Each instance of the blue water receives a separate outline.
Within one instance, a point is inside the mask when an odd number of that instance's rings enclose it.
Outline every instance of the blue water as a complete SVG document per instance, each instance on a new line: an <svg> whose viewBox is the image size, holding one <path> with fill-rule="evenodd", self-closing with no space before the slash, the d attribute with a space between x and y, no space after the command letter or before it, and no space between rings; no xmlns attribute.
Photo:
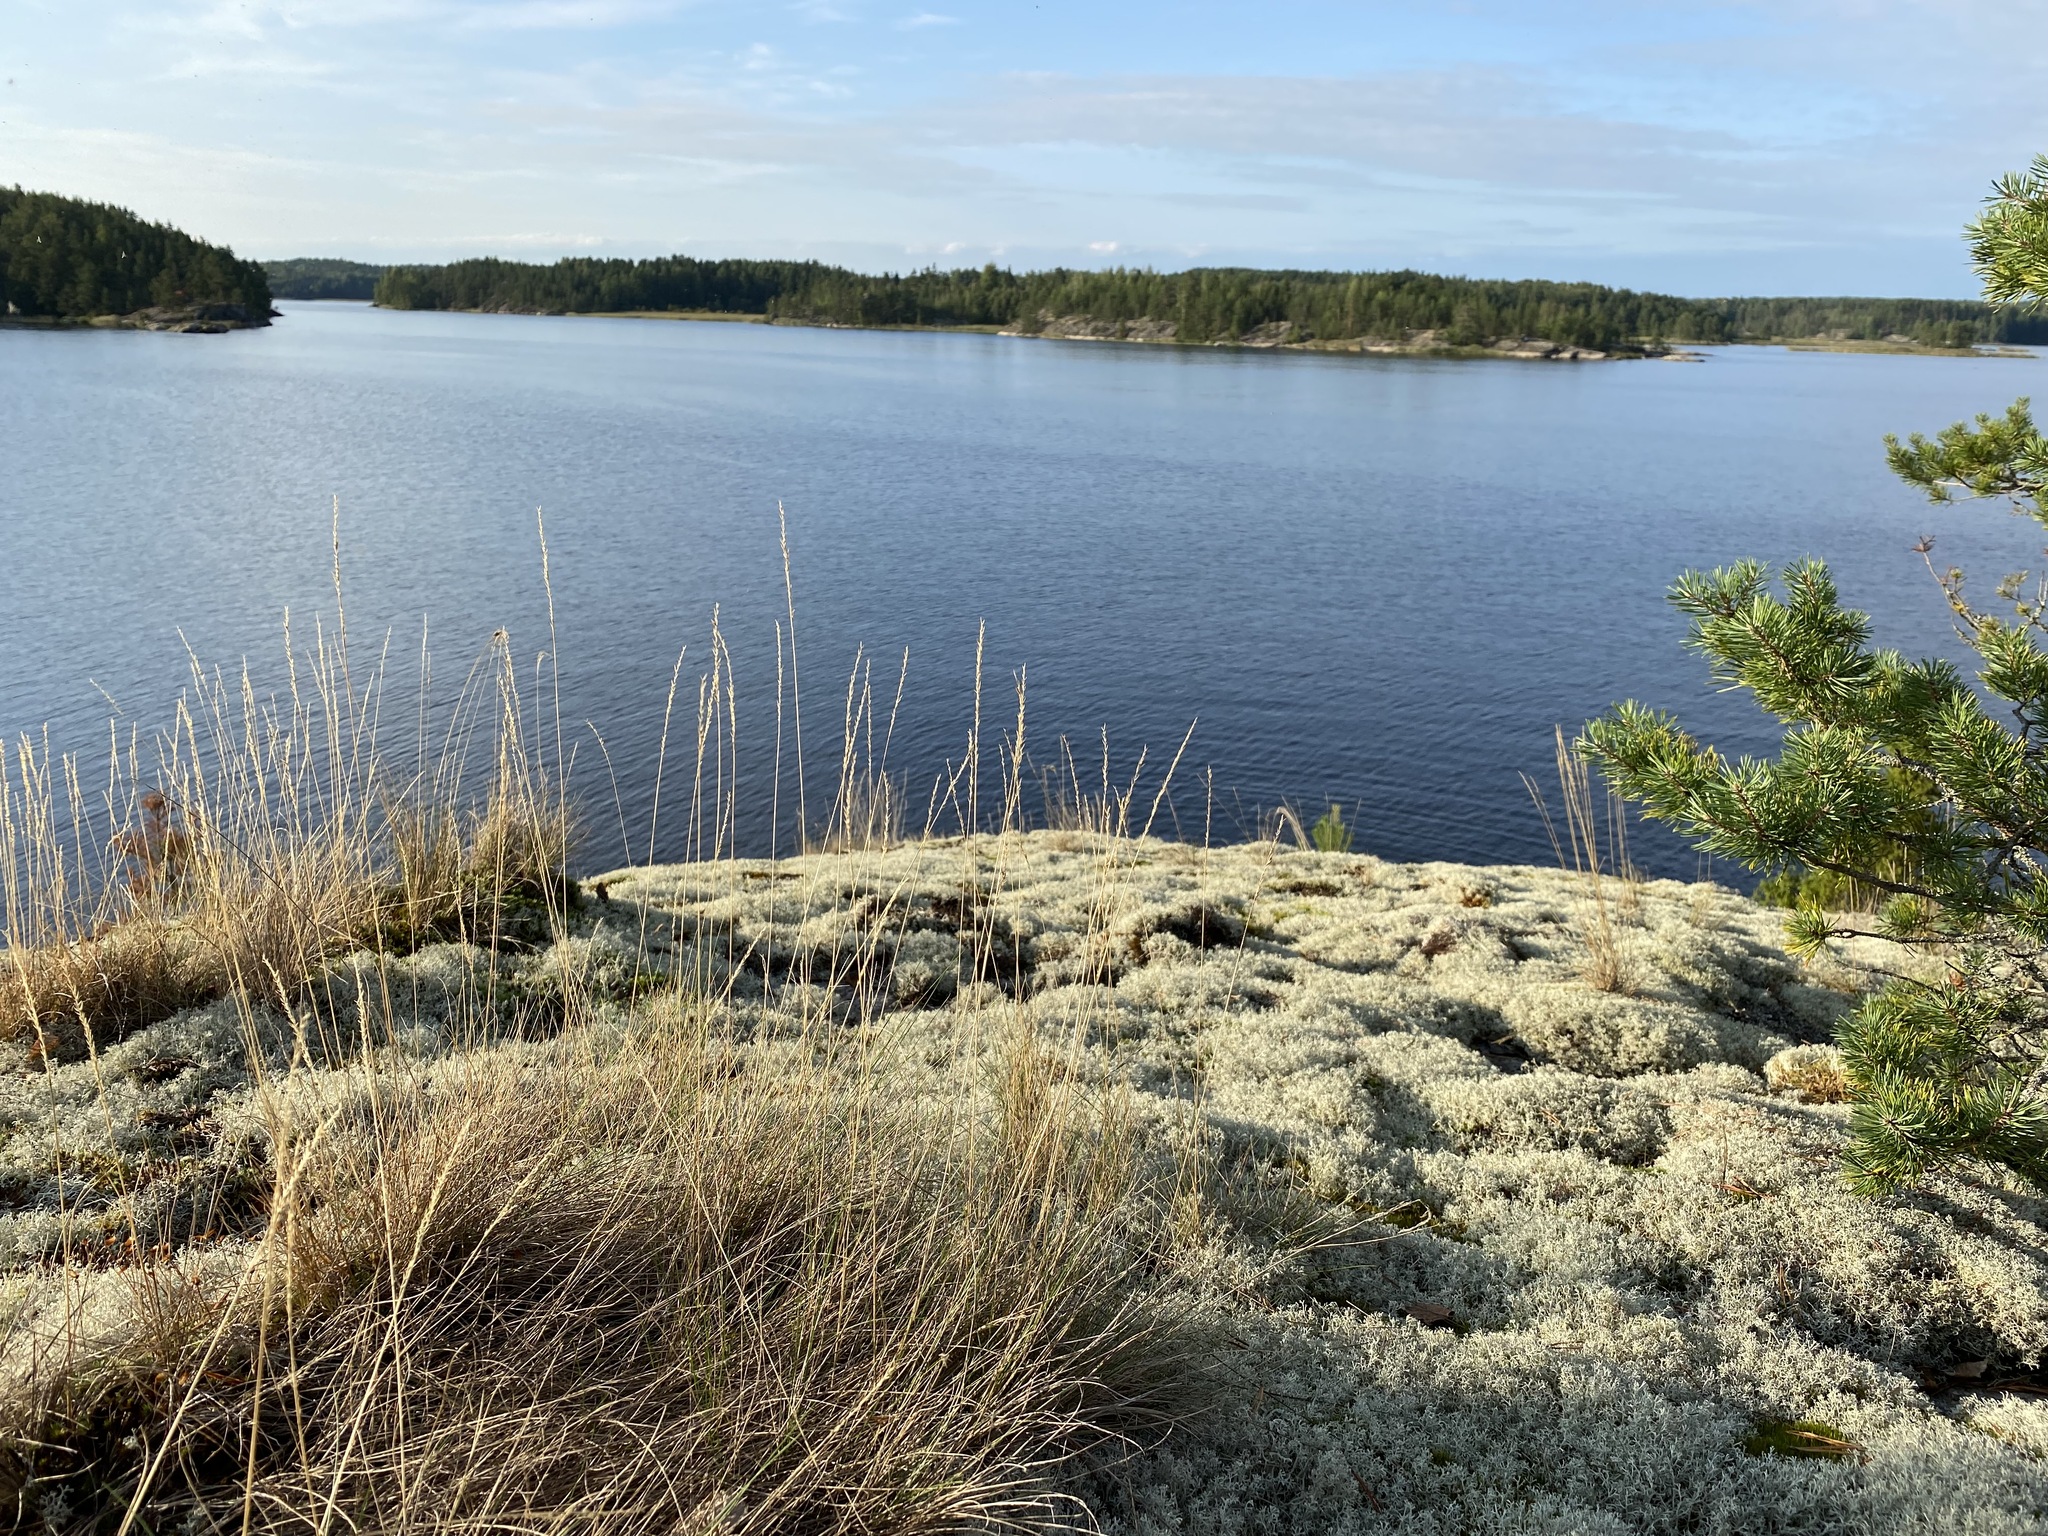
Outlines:
<svg viewBox="0 0 2048 1536"><path fill-rule="evenodd" d="M715 603L738 669L747 839L765 844L781 586L777 502L788 509L813 802L826 795L848 666L863 647L887 696L907 646L908 683L888 758L917 803L969 733L977 628L985 621L988 739L1015 714L1013 673L1028 665L1030 755L1049 763L1063 734L1092 766L1104 727L1121 769L1146 745L1156 766L1196 726L1162 822L1193 836L1242 836L1275 804L1343 805L1363 847L1389 856L1548 860L1551 850L1518 773L1550 774L1551 735L1626 695L1671 707L1724 747L1766 749L1772 735L1743 697L1714 695L1662 593L1686 566L1822 553L1889 644L1956 653L1939 598L1910 543L1927 531L1981 583L2038 560L2041 531L1990 506L1932 509L1884 472L1881 433L1934 428L2048 384L2045 362L1717 351L1702 365L1457 363L647 321L419 314L300 303L269 330L218 337L0 331L0 732L50 729L58 746L102 749L109 720L161 724L194 655L281 682L279 618L290 607L298 634L329 607L331 509L338 497L350 634L410 659L426 622L440 677L455 677L501 625L530 673L548 638L535 509L546 509L566 717L601 834L586 862L618 855L606 742L628 826L644 831L663 704L678 651L687 645L681 714L691 713ZM1692 854L1650 837L1637 854L1660 872L1694 873Z"/></svg>

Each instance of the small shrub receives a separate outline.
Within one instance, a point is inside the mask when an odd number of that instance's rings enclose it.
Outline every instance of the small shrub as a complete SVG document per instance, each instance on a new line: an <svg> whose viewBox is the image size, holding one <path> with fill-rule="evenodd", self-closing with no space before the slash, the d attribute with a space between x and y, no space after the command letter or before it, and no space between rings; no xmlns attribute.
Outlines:
<svg viewBox="0 0 2048 1536"><path fill-rule="evenodd" d="M1814 870L1801 865L1794 865L1773 872L1758 883L1752 893L1753 899L1761 905L1793 910L1804 908L1828 911L1852 910L1858 906L1855 882L1830 870Z"/></svg>
<svg viewBox="0 0 2048 1536"><path fill-rule="evenodd" d="M1314 823L1310 830L1310 842L1317 851L1343 853L1353 851L1353 830L1343 821L1339 806L1333 803L1327 812Z"/></svg>
<svg viewBox="0 0 2048 1536"><path fill-rule="evenodd" d="M1839 1025L1838 1040L1853 1101L1848 1171L1860 1189L1886 1192L1957 1164L1991 1164L2048 1185L2048 868L2048 592L2014 575L1998 588L2009 618L1968 601L1961 571L1937 572L1928 564L1978 664L1974 682L1947 660L1913 661L1871 646L1869 617L1843 607L1827 566L1807 559L1782 572L1782 596L1758 561L1684 575L1671 593L1722 684L1746 689L1786 730L1777 759L1729 761L1685 732L1674 717L1628 701L1587 727L1577 746L1620 789L1709 852L1784 873L1769 894L1800 902L1786 926L1793 948L1811 956L1837 937L1880 936L1927 955ZM2048 445L2022 399L2003 414L1886 444L1891 469L1938 504L1966 495L2007 498L2015 510L2048 527ZM2048 159L2002 185L1972 235L1988 292L1999 302L2048 299Z"/></svg>

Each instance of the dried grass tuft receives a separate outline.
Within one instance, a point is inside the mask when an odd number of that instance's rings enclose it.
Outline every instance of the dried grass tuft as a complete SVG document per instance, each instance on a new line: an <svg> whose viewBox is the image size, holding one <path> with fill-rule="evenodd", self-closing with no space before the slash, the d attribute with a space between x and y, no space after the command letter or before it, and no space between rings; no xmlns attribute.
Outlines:
<svg viewBox="0 0 2048 1536"><path fill-rule="evenodd" d="M563 787L563 749L523 713L509 641L501 633L462 689L439 747L401 774L379 753L381 674L354 680L342 628L295 662L286 698L200 674L162 742L115 757L103 806L37 743L0 760L0 873L6 901L0 1031L42 1062L91 1060L109 1147L126 1148L101 1060L121 1039L206 1003L228 1012L248 1051L236 1107L121 1113L169 1153L54 1150L59 1205L47 1296L28 1280L0 1344L0 1510L53 1531L756 1532L1054 1528L1076 1512L1054 1474L1190 1402L1159 1301L1177 1169L1157 1189L1126 1096L1020 1027L989 1083L969 1051L951 1094L904 1094L874 1068L872 1032L914 945L900 901L877 889L848 942L800 968L699 935L591 915L566 872L576 826ZM700 695L687 843L705 879L735 882L736 768L730 663L716 630ZM866 856L902 842L905 807L859 666L823 846ZM930 987L1018 962L1017 939L988 919ZM981 748L979 707L966 761L945 793L971 832ZM1004 826L1015 820L1023 759L1019 729L1006 754ZM781 989L772 1017L741 1000L742 980ZM238 1073L195 1056L161 1070Z"/></svg>
<svg viewBox="0 0 2048 1536"><path fill-rule="evenodd" d="M1850 1102L1854 1095L1838 1048L1831 1045L1797 1045L1778 1053L1765 1062L1763 1072L1766 1083L1774 1091L1794 1094L1805 1102L1829 1104Z"/></svg>
<svg viewBox="0 0 2048 1536"><path fill-rule="evenodd" d="M509 645L500 635L481 670L504 699L492 777L482 797L465 796L462 780L472 699L457 707L453 740L433 774L396 775L374 749L382 676L354 683L344 642L322 639L294 665L289 696L261 698L246 672L235 687L198 668L167 732L147 749L136 739L111 756L105 790L89 798L74 762L57 760L30 738L0 758L0 1035L43 1059L77 1061L181 1010L233 995L291 1013L328 960L359 949L405 952L438 938L476 939L512 927L530 941L557 929L575 890L564 874L573 824L557 778L534 761L524 743Z"/></svg>
<svg viewBox="0 0 2048 1536"><path fill-rule="evenodd" d="M1082 1091L1035 1042L1012 1049L994 1124L882 1103L856 1066L738 1074L719 1042L679 1028L600 1059L565 1048L542 1062L489 1052L362 1088L338 1102L280 1085L269 1095L269 1216L235 1284L197 1295L168 1269L140 1269L124 1280L133 1314L160 1320L148 1350L46 1373L0 1454L0 1501L22 1509L39 1486L84 1490L101 1520L143 1529L456 1531L938 1531L1044 1521L1055 1507L1047 1474L1067 1456L1114 1440L1156 1411L1161 1341L1134 1303L1145 1262L1138 1160L1113 1100Z"/></svg>
<svg viewBox="0 0 2048 1536"><path fill-rule="evenodd" d="M1581 928L1586 953L1580 974L1587 983L1601 992L1631 995L1638 987L1617 932L1621 924L1639 920L1641 878L1627 856L1627 805L1610 791L1605 795L1606 853L1602 849L1602 799L1596 793L1589 764L1575 753L1558 727L1554 755L1564 809L1565 835L1561 840L1542 791L1525 773L1522 778L1542 818L1560 867L1580 875L1591 915Z"/></svg>

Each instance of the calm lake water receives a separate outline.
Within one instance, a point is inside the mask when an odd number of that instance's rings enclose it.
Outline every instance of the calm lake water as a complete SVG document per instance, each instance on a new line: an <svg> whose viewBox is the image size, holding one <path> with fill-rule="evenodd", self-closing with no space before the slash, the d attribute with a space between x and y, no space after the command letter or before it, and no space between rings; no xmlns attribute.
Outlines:
<svg viewBox="0 0 2048 1536"><path fill-rule="evenodd" d="M1049 764L1062 734L1094 765L1104 727L1121 771L1145 745L1158 765L1196 725L1162 824L1235 839L1273 805L1344 805L1362 848L1397 857L1548 861L1549 844L1517 774L1550 775L1551 737L1624 695L1671 707L1724 748L1768 750L1772 735L1744 698L1713 694L1662 594L1686 566L1823 554L1888 644L1955 653L1938 596L1909 544L1926 531L1980 583L2040 560L2040 530L1991 506L1931 509L1883 470L1880 434L1934 428L2048 385L2045 363L1718 350L1703 365L1455 363L645 321L420 314L299 303L269 330L220 337L0 332L0 730L103 751L109 718L160 725L194 654L281 684L280 615L304 635L329 594L331 504L339 499L350 634L414 656L426 621L440 678L455 678L502 625L529 672L549 633L534 510L546 509L566 719L578 735L578 784L602 812L588 864L619 858L611 784L592 734L607 743L627 824L644 840L662 710L678 650L688 645L680 715L691 713L716 603L738 672L749 841L765 847L781 586L776 504L786 505L795 569L812 802L827 798L847 670L863 648L886 698L906 647L909 678L888 759L918 803L969 734L977 626L985 620L989 739L1015 715L1013 673L1028 665L1031 757ZM1642 838L1637 856L1664 874L1697 868L1675 841Z"/></svg>

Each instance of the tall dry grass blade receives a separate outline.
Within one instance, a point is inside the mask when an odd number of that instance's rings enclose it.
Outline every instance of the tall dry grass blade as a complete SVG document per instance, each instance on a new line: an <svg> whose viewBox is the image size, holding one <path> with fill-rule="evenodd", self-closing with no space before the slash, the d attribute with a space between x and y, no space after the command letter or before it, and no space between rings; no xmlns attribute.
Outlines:
<svg viewBox="0 0 2048 1536"><path fill-rule="evenodd" d="M803 754L803 734L797 644L797 629L786 513L782 503L778 502L778 526L789 635L790 689L797 781L799 843L809 824ZM779 777L781 759L778 751L777 772Z"/></svg>
<svg viewBox="0 0 2048 1536"><path fill-rule="evenodd" d="M1617 810L1614 796L1607 794L1604 810L1608 826L1608 854L1603 862L1600 832L1603 810L1589 764L1573 751L1559 726L1555 728L1555 764L1563 805L1564 834L1561 839L1539 786L1524 773L1523 781L1536 804L1560 866L1580 876L1590 915L1581 930L1586 952L1581 971L1587 983L1606 993L1629 991L1631 979L1617 931L1617 920L1636 911L1638 878L1626 856L1625 809ZM1619 888L1610 892L1610 881L1618 874Z"/></svg>

